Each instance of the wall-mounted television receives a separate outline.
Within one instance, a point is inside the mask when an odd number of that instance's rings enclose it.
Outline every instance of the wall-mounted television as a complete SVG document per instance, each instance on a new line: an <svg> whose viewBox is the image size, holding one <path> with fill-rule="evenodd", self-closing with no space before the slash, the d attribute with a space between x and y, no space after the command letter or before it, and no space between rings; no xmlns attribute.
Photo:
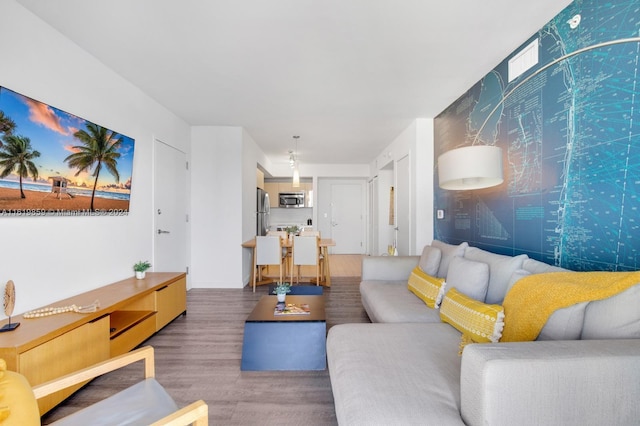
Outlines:
<svg viewBox="0 0 640 426"><path fill-rule="evenodd" d="M135 139L0 86L0 217L39 216L119 216L129 213Z"/></svg>

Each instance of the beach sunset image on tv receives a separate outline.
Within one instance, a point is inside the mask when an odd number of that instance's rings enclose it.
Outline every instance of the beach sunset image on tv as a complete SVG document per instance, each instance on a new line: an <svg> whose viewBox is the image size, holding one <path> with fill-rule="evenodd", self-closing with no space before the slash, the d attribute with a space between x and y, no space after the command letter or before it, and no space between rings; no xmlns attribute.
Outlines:
<svg viewBox="0 0 640 426"><path fill-rule="evenodd" d="M56 215L60 216L85 215L89 216L112 215L126 215L129 211L133 163L134 139L0 86L0 217Z"/></svg>

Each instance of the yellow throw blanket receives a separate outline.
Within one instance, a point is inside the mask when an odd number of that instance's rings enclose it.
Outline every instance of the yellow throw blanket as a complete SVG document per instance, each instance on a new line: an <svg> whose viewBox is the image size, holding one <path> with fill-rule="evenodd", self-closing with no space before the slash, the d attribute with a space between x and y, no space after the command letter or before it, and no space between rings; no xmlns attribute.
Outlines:
<svg viewBox="0 0 640 426"><path fill-rule="evenodd" d="M558 309L564 308L578 303L604 299L622 292L636 284L640 283L640 272L598 272L559 272L535 274L524 277L517 282L507 294L503 302L504 312L504 328L500 342L515 341L534 341L551 315Z"/></svg>

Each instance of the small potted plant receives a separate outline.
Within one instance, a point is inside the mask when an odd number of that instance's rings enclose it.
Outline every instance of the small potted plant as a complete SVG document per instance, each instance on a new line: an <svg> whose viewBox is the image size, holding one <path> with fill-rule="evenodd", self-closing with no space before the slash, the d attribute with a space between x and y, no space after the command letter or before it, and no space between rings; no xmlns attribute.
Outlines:
<svg viewBox="0 0 640 426"><path fill-rule="evenodd" d="M290 283L282 282L283 283L278 282L275 286L273 293L277 295L277 298L278 302L284 302L285 300L286 294L290 292L291 291L290 287L291 287Z"/></svg>
<svg viewBox="0 0 640 426"><path fill-rule="evenodd" d="M150 268L151 264L147 261L140 261L136 263L135 263L133 267L137 279L144 279L146 274L146 270Z"/></svg>
<svg viewBox="0 0 640 426"><path fill-rule="evenodd" d="M300 230L298 226L296 225L292 225L294 226L287 227L286 230L288 234L290 240L292 241L294 235L298 235Z"/></svg>

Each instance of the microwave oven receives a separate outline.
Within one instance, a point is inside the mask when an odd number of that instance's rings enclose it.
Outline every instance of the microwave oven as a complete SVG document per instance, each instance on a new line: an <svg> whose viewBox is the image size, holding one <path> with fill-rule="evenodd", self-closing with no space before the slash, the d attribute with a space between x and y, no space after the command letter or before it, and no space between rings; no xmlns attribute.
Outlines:
<svg viewBox="0 0 640 426"><path fill-rule="evenodd" d="M288 192L286 193L279 193L279 207L284 208L300 208L305 206L305 192Z"/></svg>

